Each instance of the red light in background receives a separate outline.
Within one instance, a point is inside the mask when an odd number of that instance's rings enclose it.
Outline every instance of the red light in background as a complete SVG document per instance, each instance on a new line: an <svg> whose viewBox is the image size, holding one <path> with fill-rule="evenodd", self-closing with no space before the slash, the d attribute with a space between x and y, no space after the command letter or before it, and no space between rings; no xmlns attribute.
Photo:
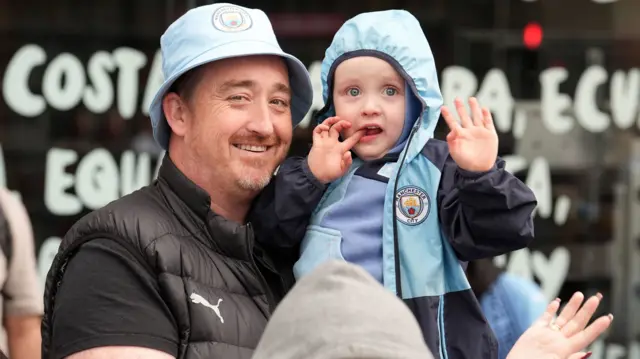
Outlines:
<svg viewBox="0 0 640 359"><path fill-rule="evenodd" d="M524 44L528 49L532 50L537 49L540 45L542 41L543 37L543 32L542 28L539 24L535 22L531 22L526 25L523 32L523 40Z"/></svg>

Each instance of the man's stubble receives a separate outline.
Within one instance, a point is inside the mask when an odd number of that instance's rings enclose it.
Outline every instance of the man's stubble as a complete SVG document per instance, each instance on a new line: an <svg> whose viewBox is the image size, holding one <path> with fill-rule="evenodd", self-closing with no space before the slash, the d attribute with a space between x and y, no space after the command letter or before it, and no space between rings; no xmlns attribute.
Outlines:
<svg viewBox="0 0 640 359"><path fill-rule="evenodd" d="M287 145L283 154L285 155L280 155L278 159L273 166L269 170L265 170L264 173L257 176L244 176L240 175L236 182L237 186L241 189L247 191L258 192L264 189L268 185L272 178L276 168L284 161L289 150L290 145ZM257 160L247 165L243 166L241 173L248 173L255 172L259 168L264 168L266 165L263 160Z"/></svg>

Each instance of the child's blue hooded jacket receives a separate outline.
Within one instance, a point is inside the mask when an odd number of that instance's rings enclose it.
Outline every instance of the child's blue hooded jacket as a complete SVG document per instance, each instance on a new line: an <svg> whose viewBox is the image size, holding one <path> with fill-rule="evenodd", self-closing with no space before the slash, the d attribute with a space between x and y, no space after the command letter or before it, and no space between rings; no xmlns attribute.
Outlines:
<svg viewBox="0 0 640 359"><path fill-rule="evenodd" d="M487 173L473 173L459 169L449 154L447 143L432 138L440 113L442 101L433 55L418 21L406 11L390 10L359 15L347 21L336 34L322 64L323 96L327 105L318 121L334 114L331 97L333 72L341 61L357 56L376 56L392 64L405 79L409 88L404 136L400 138L401 150L376 161L364 162L356 158L349 172L326 188L314 179L304 159L290 157L281 167L275 179L257 200L250 218L254 223L259 241L272 246L291 248L301 243L301 256L295 267L296 276L304 275L326 260L338 258L360 263L390 290L404 300L420 322L426 342L436 358L497 358L497 344L465 276L464 261L495 256L525 247L533 238L532 213L536 205L535 196L523 183L506 171L502 159ZM357 250L380 253L358 260ZM318 204L311 214L310 206Z"/></svg>

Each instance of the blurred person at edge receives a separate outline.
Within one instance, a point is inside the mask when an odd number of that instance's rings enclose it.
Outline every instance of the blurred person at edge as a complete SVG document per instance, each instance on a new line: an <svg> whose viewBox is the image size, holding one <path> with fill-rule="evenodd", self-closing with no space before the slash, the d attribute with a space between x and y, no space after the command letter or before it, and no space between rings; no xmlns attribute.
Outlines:
<svg viewBox="0 0 640 359"><path fill-rule="evenodd" d="M40 329L43 312L42 292L38 280L32 225L26 209L21 200L5 188L0 188L0 244L2 251L0 258L0 280L2 286L0 299L2 303L1 317L3 325L0 329L0 347L11 359L40 359L40 349L41 333Z"/></svg>
<svg viewBox="0 0 640 359"><path fill-rule="evenodd" d="M506 272L495 265L492 258L469 261L466 274L472 289L480 304L482 310L498 341L498 351L499 359L505 359L511 349L522 334L544 313L547 306L547 302L541 289L535 282ZM601 300L601 294L597 295Z"/></svg>
<svg viewBox="0 0 640 359"><path fill-rule="evenodd" d="M300 61L280 48L268 18L263 11L224 3L217 3L191 9L170 25L160 39L165 81L152 101L150 112L154 138L167 151L155 182L83 217L66 234L49 271L45 286L45 312L42 328L42 352L45 359L79 359L250 358L275 307L293 284L293 263L297 254L292 251L276 250L263 243L277 243L271 231L254 230L252 223L256 220L252 205L257 196L267 197L276 192L270 189L275 168L284 160L292 140L293 129L309 111L313 97L309 72ZM301 194L297 201L287 202L291 221L304 228L308 217L321 199L324 189L312 175L305 157L278 167L278 194L290 188ZM276 207L281 205L277 199L262 201Z"/></svg>

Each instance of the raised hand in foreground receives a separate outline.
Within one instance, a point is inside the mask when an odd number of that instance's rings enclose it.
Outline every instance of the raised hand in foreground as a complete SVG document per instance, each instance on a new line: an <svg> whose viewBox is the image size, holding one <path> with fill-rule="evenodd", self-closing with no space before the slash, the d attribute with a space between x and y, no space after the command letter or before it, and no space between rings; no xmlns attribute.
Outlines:
<svg viewBox="0 0 640 359"><path fill-rule="evenodd" d="M610 325L613 319L611 314L599 318L587 327L587 324L595 312L603 295L598 294L590 298L581 306L584 300L584 295L577 291L569 301L558 317L554 321L554 317L560 306L560 300L557 299L550 303L546 311L519 339L508 354L507 359L580 359L589 357L591 354L582 351L598 338Z"/></svg>

